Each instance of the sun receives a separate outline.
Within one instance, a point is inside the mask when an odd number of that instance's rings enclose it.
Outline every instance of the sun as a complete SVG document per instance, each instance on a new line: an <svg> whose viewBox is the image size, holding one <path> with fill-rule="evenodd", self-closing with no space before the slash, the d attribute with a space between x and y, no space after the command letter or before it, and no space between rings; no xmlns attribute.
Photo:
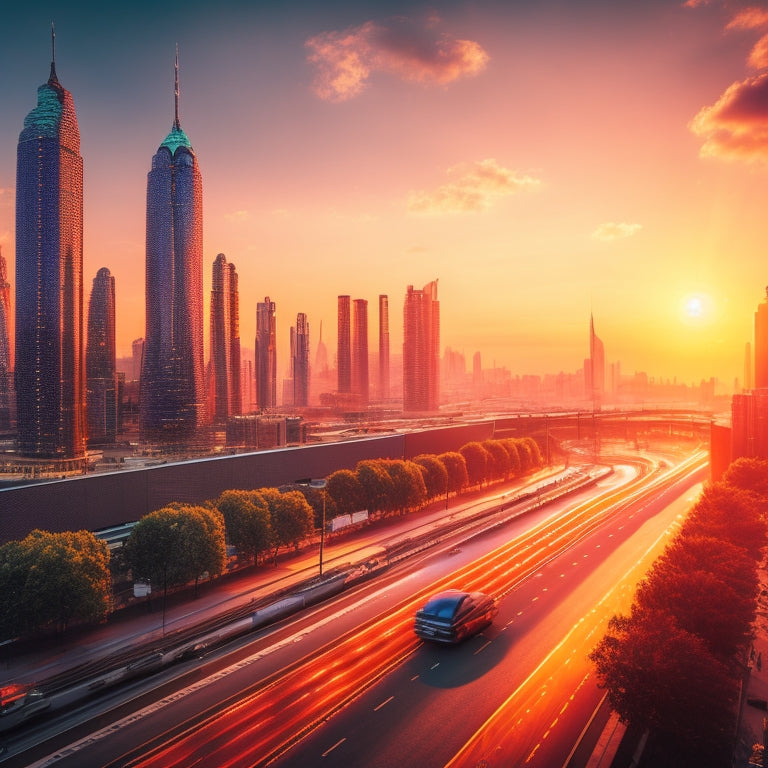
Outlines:
<svg viewBox="0 0 768 768"><path fill-rule="evenodd" d="M713 302L709 295L702 293L692 293L683 297L680 302L680 315L682 322L690 326L697 326L706 325L712 322L713 318Z"/></svg>

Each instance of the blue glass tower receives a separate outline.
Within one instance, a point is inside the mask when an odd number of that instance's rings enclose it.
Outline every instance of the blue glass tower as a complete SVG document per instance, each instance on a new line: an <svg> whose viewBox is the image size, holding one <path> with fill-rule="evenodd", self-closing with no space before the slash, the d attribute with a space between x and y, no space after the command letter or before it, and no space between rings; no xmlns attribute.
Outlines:
<svg viewBox="0 0 768 768"><path fill-rule="evenodd" d="M143 442L167 447L199 447L205 442L206 404L203 351L202 214L202 185L200 171L190 141L179 125L178 54L175 69L175 119L171 130L153 157L147 184L146 245L146 326L144 356L141 378L140 437Z"/></svg>
<svg viewBox="0 0 768 768"><path fill-rule="evenodd" d="M38 104L26 117L17 148L16 217L16 361L15 373L19 452L28 456L54 458L77 458L85 454L85 382L82 311L83 305L82 261L83 257L83 162L80 153L80 134L71 94L61 86L56 75L54 47L49 80L38 88Z"/></svg>

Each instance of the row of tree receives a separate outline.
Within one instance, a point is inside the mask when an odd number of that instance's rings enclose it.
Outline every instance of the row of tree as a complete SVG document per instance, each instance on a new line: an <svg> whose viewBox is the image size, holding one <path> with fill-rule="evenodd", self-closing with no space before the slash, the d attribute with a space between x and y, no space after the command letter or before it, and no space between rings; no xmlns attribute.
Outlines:
<svg viewBox="0 0 768 768"><path fill-rule="evenodd" d="M309 485L226 491L218 498L199 505L172 503L143 517L135 525L123 551L111 559L106 545L88 532L54 534L36 530L20 541L0 546L0 640L52 627L63 629L72 620L97 622L103 620L111 608L112 571L129 570L134 580L149 582L155 592L195 582L195 590L201 576L217 577L227 565L226 543L257 564L286 547L297 548L322 525L322 519L367 509L370 517L406 513L439 498L525 473L543 464L537 443L531 438L471 442L454 452L419 456L412 460L367 460L359 462L354 470L340 470L331 474L323 491Z"/></svg>
<svg viewBox="0 0 768 768"><path fill-rule="evenodd" d="M622 720L650 733L649 746L663 766L697 765L703 767L729 765L733 753L739 683L752 636L759 582L759 569L766 540L765 510L768 503L768 462L741 458L732 464L720 482L708 485L686 519L680 531L638 587L629 616L613 616L605 636L591 654L601 686L606 688L611 704Z"/></svg>

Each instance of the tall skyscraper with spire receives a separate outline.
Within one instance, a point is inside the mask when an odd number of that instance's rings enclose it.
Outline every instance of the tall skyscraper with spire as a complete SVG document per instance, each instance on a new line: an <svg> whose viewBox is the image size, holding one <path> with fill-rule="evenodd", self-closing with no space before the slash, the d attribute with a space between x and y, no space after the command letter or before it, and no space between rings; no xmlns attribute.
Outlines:
<svg viewBox="0 0 768 768"><path fill-rule="evenodd" d="M588 398L592 401L593 408L599 409L605 396L605 358L604 345L601 339L596 335L593 315L590 314L589 344L590 354L585 370L585 381Z"/></svg>
<svg viewBox="0 0 768 768"><path fill-rule="evenodd" d="M52 58L49 80L37 89L37 106L26 116L17 147L16 211L16 351L15 377L17 398L18 447L21 454L34 457L77 458L85 454L85 375L83 337L83 162L80 153L80 135L72 95L59 84L55 66L55 35L52 26Z"/></svg>
<svg viewBox="0 0 768 768"><path fill-rule="evenodd" d="M754 317L754 360L753 383L755 389L761 389L768 388L768 288L766 288L766 298L759 304Z"/></svg>
<svg viewBox="0 0 768 768"><path fill-rule="evenodd" d="M241 414L241 391L238 278L234 263L227 263L225 255L220 253L213 263L210 314L210 369L212 398L211 413L213 424L225 424L230 417Z"/></svg>
<svg viewBox="0 0 768 768"><path fill-rule="evenodd" d="M11 421L13 394L12 378L13 364L10 340L10 284L7 277L7 265L0 248L0 431L8 431L11 427Z"/></svg>
<svg viewBox="0 0 768 768"><path fill-rule="evenodd" d="M437 280L427 283L422 290L414 290L412 285L408 285L404 306L403 377L403 406L405 411L436 411L439 407L439 361L440 327L439 302L437 296Z"/></svg>
<svg viewBox="0 0 768 768"><path fill-rule="evenodd" d="M261 410L273 408L277 405L277 371L276 348L276 320L275 315L276 305L266 296L264 302L257 302L255 353L255 370L257 407Z"/></svg>
<svg viewBox="0 0 768 768"><path fill-rule="evenodd" d="M206 444L206 395L203 354L202 207L202 180L196 157L188 137L180 126L179 107L178 50L175 63L174 98L175 111L172 128L153 157L147 185L146 242L146 327L140 398L140 439L146 443L182 447Z"/></svg>
<svg viewBox="0 0 768 768"><path fill-rule="evenodd" d="M88 309L88 331L86 351L86 408L88 431L88 443L93 445L115 443L118 426L118 397L115 332L115 280L108 268L101 268L94 279Z"/></svg>

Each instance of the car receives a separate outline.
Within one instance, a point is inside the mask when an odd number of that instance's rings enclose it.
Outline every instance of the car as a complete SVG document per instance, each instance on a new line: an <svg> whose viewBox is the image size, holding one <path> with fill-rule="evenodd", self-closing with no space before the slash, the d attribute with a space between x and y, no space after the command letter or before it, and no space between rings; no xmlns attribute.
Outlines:
<svg viewBox="0 0 768 768"><path fill-rule="evenodd" d="M479 632L492 623L498 612L496 601L493 597L481 592L469 592L451 589L439 593L431 597L422 608L416 612L414 627L414 632L419 638L438 643L455 644Z"/></svg>

